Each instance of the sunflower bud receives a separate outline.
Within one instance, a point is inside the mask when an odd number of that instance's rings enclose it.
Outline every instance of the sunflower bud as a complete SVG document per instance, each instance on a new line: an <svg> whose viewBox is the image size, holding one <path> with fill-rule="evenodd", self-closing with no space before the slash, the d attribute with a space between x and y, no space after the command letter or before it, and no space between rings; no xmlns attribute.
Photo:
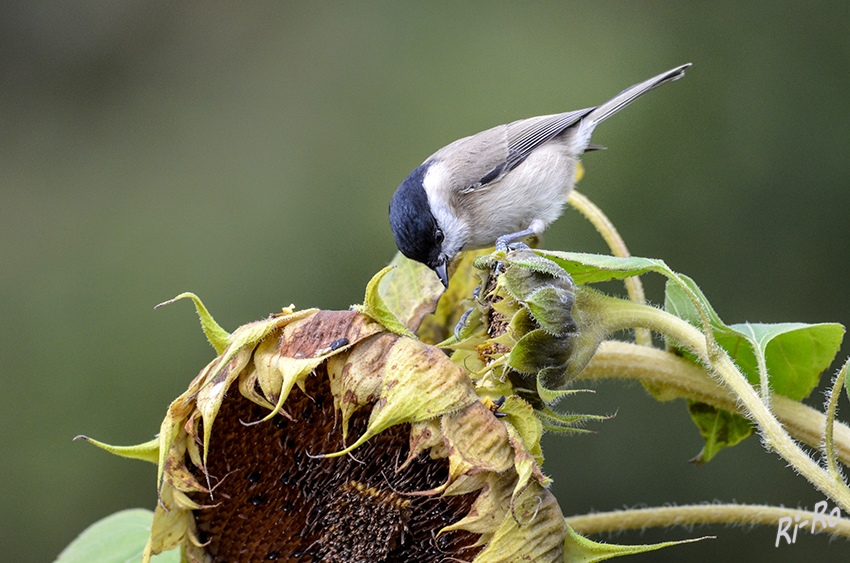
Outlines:
<svg viewBox="0 0 850 563"><path fill-rule="evenodd" d="M506 257L483 257L477 262L482 280L473 312L466 317L464 326L458 330L458 336L467 340L466 345L460 344L456 347L464 351L455 356L455 361L464 365L469 359L470 344L474 344L479 366L483 369L500 369L499 379L509 379L515 393L540 409L549 398L547 390L561 389L568 381L578 330L573 308L576 289L570 276L557 264L526 249L512 252Z"/></svg>

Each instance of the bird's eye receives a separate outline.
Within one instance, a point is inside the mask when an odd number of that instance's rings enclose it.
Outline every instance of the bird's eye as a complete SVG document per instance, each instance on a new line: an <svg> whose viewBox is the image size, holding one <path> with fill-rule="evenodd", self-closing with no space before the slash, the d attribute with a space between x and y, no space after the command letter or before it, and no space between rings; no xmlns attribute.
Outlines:
<svg viewBox="0 0 850 563"><path fill-rule="evenodd" d="M435 240L438 245L441 244L444 240L444 235L442 231L443 230L437 229L434 236L435 236Z"/></svg>

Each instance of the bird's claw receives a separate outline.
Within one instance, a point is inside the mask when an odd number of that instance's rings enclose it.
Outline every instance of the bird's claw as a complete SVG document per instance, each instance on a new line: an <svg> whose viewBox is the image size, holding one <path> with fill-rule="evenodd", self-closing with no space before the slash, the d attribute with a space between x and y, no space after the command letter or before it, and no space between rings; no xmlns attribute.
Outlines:
<svg viewBox="0 0 850 563"><path fill-rule="evenodd" d="M528 245L521 241L516 241L507 245L508 249L515 251L518 250L526 250L530 248Z"/></svg>
<svg viewBox="0 0 850 563"><path fill-rule="evenodd" d="M456 339L459 341L461 340L460 334L464 327L470 315L475 309L474 307L465 311L462 315L455 327L453 333Z"/></svg>

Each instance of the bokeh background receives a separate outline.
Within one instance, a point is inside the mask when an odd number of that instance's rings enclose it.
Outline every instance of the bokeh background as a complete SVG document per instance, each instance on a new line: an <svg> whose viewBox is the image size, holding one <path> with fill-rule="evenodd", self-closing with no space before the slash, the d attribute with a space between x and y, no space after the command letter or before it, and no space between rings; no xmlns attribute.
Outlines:
<svg viewBox="0 0 850 563"><path fill-rule="evenodd" d="M433 151L452 140L509 120L595 105L632 84L684 62L694 62L685 79L659 89L600 127L593 140L610 148L585 158L587 173L579 188L610 214L635 255L664 258L671 267L695 278L726 322L850 322L848 211L850 207L850 3L812 1L567 3L329 2L290 3L50 2L4 2L0 9L0 447L0 560L21 562L50 561L87 525L121 508L155 506L155 466L116 458L72 438L81 433L119 445L151 440L169 403L213 356L188 301L153 311L153 306L184 291L196 291L227 330L290 305L344 308L361 301L365 284L396 252L387 219L388 200L401 179ZM720 501L811 506L823 498L753 438L699 468L687 462L702 446L681 402L657 404L639 386L613 382L563 408L618 415L578 437L546 436L546 466L565 515L631 506ZM613 541L639 543L714 534L717 539L637 557L632 561L838 561L850 554L850 544L801 532L796 545L774 548L776 529L714 527L622 534ZM605 246L578 214L570 210L546 235L548 248L603 252ZM647 278L650 300L661 302L662 280ZM820 389L808 402L821 405Z"/></svg>

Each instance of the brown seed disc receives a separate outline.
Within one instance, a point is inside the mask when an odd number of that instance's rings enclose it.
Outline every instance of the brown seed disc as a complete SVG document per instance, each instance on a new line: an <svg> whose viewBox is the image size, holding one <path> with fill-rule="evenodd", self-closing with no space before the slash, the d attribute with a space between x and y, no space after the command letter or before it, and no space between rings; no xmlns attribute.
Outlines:
<svg viewBox="0 0 850 563"><path fill-rule="evenodd" d="M404 562L471 561L482 548L473 546L479 535L458 530L435 537L441 528L466 516L478 493L450 497L430 496L411 496L407 493L434 489L448 479L448 460L433 460L425 453L398 473L396 469L407 458L410 426L406 424L395 426L376 436L348 456L322 459L309 456L343 450L340 417L335 413L328 378L322 367L306 379L306 394L295 387L284 405L294 422L279 414L273 420L252 426L242 424L259 420L269 412L241 396L234 386L226 396L214 424L208 460L213 496L196 494L191 498L201 504L218 506L194 511L199 536L213 562L283 561L288 562ZM365 430L370 409L361 409L350 421L349 443ZM207 481L198 467L195 474L201 482Z"/></svg>

